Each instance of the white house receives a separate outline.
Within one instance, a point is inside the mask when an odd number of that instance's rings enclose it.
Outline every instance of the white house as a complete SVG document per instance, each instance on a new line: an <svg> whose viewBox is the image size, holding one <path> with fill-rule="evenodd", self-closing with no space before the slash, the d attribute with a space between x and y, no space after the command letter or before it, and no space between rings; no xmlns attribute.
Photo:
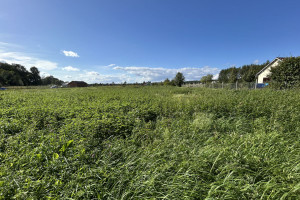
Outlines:
<svg viewBox="0 0 300 200"><path fill-rule="evenodd" d="M256 74L256 82L257 84L266 83L270 81L270 78L267 76L271 74L271 72L270 71L272 67L275 67L280 64L279 63L283 61L284 57L278 57L276 58L271 62L267 65L260 71Z"/></svg>

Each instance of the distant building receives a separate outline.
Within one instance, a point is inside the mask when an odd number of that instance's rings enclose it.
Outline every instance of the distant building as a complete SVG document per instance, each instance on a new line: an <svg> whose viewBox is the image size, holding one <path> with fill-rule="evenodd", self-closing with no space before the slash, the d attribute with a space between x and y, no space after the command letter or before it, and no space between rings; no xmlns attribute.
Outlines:
<svg viewBox="0 0 300 200"><path fill-rule="evenodd" d="M68 87L87 87L88 85L86 82L82 81L70 81L72 82L68 83Z"/></svg>
<svg viewBox="0 0 300 200"><path fill-rule="evenodd" d="M61 88L65 88L68 87L68 83L70 82L64 82L61 86Z"/></svg>
<svg viewBox="0 0 300 200"><path fill-rule="evenodd" d="M54 88L58 88L58 86L56 85L51 85L53 86L49 87L53 89Z"/></svg>
<svg viewBox="0 0 300 200"><path fill-rule="evenodd" d="M285 58L283 57L279 57L275 58L272 62L267 65L260 71L256 74L256 83L259 84L268 83L270 80L270 78L268 77L271 73L271 71L270 71L272 67L275 67L279 65L281 61L282 62Z"/></svg>

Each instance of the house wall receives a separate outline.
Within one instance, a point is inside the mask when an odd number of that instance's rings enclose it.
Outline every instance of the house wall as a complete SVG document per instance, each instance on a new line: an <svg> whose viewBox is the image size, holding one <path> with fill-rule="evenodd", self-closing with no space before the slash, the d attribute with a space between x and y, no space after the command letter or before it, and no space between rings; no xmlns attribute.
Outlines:
<svg viewBox="0 0 300 200"><path fill-rule="evenodd" d="M70 83L69 82L68 87L77 87L77 84L75 83Z"/></svg>
<svg viewBox="0 0 300 200"><path fill-rule="evenodd" d="M86 87L89 85L87 83L83 82L73 82L73 81L69 83L68 86L69 87Z"/></svg>
<svg viewBox="0 0 300 200"><path fill-rule="evenodd" d="M266 79L268 75L272 73L270 71L272 67L277 67L275 66L279 65L280 60L276 60L274 63L267 68L260 74L259 74L257 79L257 83L264 83L263 80L265 77Z"/></svg>

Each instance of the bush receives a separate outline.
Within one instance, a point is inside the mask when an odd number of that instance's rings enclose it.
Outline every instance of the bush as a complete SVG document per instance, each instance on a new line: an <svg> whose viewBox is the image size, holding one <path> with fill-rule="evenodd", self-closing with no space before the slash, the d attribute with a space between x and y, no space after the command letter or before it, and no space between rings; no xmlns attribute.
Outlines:
<svg viewBox="0 0 300 200"><path fill-rule="evenodd" d="M288 57L290 58L285 58L279 65L271 69L271 73L270 77L272 81L271 85L275 88L296 88L300 86L300 57Z"/></svg>

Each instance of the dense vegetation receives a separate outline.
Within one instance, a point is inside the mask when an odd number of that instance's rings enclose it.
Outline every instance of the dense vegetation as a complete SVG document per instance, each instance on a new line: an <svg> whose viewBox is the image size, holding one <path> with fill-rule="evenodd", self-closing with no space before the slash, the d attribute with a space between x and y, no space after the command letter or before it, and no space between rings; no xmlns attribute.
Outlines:
<svg viewBox="0 0 300 200"><path fill-rule="evenodd" d="M235 83L236 81L243 82L255 82L255 75L268 64L269 64L269 61L266 62L260 65L258 64L244 65L240 67L232 67L225 69L221 70L219 74L218 80L219 82L228 83Z"/></svg>
<svg viewBox="0 0 300 200"><path fill-rule="evenodd" d="M213 75L211 74L209 74L205 76L202 76L200 82L205 84L206 83L211 83L213 80Z"/></svg>
<svg viewBox="0 0 300 200"><path fill-rule="evenodd" d="M31 67L29 72L24 66L23 66L19 64L12 64L4 63L0 62L0 86L30 86L55 84L60 85L64 82L60 80L51 76L41 78L39 70L35 67Z"/></svg>
<svg viewBox="0 0 300 200"><path fill-rule="evenodd" d="M200 88L150 87L105 87L49 89L41 90L14 90L0 91L0 199L294 199L300 196L300 96L298 91L246 90L237 91Z"/></svg>
<svg viewBox="0 0 300 200"><path fill-rule="evenodd" d="M300 86L300 57L287 57L289 58L284 58L282 62L277 66L271 69L271 73L270 78L272 81L271 85L275 88L299 88Z"/></svg>

